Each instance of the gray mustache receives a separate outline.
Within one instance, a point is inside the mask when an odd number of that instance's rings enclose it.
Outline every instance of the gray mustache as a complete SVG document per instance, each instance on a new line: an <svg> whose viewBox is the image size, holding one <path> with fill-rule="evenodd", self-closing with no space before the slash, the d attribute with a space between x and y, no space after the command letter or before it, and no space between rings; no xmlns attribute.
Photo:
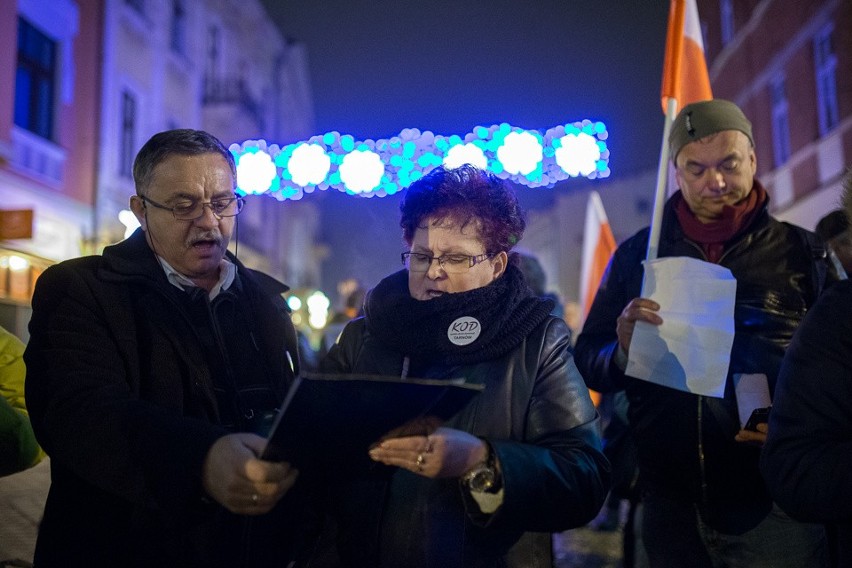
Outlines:
<svg viewBox="0 0 852 568"><path fill-rule="evenodd" d="M187 242L188 246L191 246L199 242L204 241L215 241L219 246L223 246L223 238L221 234L217 232L206 232L206 233L194 235Z"/></svg>

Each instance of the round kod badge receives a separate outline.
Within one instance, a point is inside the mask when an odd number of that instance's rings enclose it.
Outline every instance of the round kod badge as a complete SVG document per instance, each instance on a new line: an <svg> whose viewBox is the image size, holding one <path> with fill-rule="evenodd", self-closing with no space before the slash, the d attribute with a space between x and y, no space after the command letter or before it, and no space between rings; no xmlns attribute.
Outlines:
<svg viewBox="0 0 852 568"><path fill-rule="evenodd" d="M448 340L455 345L462 346L467 345L475 341L479 336L481 332L481 325L479 321L473 317L469 316L464 316L457 319L451 323L448 329Z"/></svg>

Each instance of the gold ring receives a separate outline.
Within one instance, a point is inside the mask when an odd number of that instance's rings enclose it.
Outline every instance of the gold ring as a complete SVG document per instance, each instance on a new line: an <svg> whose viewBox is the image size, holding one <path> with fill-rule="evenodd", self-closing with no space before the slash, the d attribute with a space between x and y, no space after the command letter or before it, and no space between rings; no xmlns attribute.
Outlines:
<svg viewBox="0 0 852 568"><path fill-rule="evenodd" d="M424 465L425 459L423 453L419 453L416 459L416 465L422 468L423 463Z"/></svg>

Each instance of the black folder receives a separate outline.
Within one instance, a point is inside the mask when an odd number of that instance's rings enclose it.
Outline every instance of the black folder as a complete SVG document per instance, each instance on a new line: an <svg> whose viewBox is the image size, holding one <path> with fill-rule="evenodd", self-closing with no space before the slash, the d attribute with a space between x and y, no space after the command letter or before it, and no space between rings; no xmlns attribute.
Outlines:
<svg viewBox="0 0 852 568"><path fill-rule="evenodd" d="M484 385L468 383L463 379L428 379L356 374L307 374L296 379L287 394L272 424L261 458L272 461L287 461L299 468L323 459L345 464L366 458L370 446L384 438L411 435L427 435L439 425L457 413L484 389Z"/></svg>

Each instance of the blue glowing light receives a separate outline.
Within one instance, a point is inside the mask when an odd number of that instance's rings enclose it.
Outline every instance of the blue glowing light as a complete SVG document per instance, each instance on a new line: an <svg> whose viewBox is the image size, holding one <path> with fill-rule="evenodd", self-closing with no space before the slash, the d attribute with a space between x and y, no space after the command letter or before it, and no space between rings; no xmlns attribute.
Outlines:
<svg viewBox="0 0 852 568"><path fill-rule="evenodd" d="M348 194L367 197L392 195L403 190L430 170L442 164L452 168L469 162L500 177L530 187L549 187L569 177L604 178L610 176L607 126L598 121L585 120L556 126L544 132L514 127L506 123L475 127L469 134L443 136L414 128L406 129L390 139L357 141L352 135L330 132L280 148L263 140L248 140L230 147L238 166L238 193L267 193L281 200L301 198L307 193L332 187Z"/></svg>

